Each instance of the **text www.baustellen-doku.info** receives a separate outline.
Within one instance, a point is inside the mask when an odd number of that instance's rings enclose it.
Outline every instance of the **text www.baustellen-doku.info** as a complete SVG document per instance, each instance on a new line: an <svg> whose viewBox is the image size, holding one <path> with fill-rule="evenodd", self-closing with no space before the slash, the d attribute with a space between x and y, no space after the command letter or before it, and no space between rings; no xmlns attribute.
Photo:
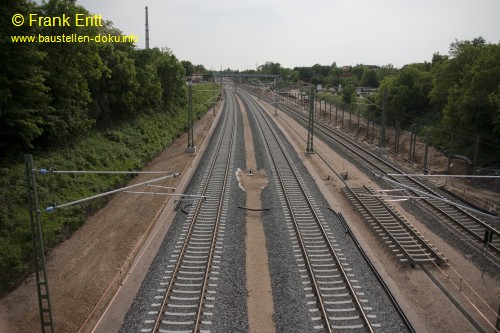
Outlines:
<svg viewBox="0 0 500 333"><path fill-rule="evenodd" d="M59 16L42 16L38 14L14 14L12 17L12 24L17 27L25 26L45 28L49 29L53 27L103 27L103 22L102 15L94 15L79 14L69 15L63 14ZM124 35L100 34L92 35L80 34L76 33L58 34L59 35L38 33L39 34L13 35L10 36L11 42L16 43L88 43L92 42L101 43L137 43L139 38L136 34Z"/></svg>

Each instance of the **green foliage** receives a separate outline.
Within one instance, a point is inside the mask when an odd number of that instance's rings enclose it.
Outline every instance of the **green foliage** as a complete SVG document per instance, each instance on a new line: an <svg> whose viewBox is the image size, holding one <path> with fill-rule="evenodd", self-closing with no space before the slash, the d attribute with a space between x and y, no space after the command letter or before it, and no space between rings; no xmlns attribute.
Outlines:
<svg viewBox="0 0 500 333"><path fill-rule="evenodd" d="M278 63L271 62L267 62L263 65L259 66L257 70L258 72L263 74L278 75L282 75L283 73L284 68Z"/></svg>
<svg viewBox="0 0 500 333"><path fill-rule="evenodd" d="M487 44L483 38L479 37L471 41L456 41L451 44L449 56L434 55L432 65L433 85L429 95L431 104L436 112L442 115L433 128L431 138L434 144L448 147L450 132L454 132L454 147L460 147L462 154L472 157L475 146L475 138L480 135L482 143L480 147L484 156L491 156L490 160L498 159L498 142L500 142L499 92L500 82L500 44ZM489 158L482 157L485 162Z"/></svg>
<svg viewBox="0 0 500 333"><path fill-rule="evenodd" d="M92 130L88 136L71 145L58 149L37 151L34 155L35 167L57 170L138 170L157 155L185 130L187 119L187 107L176 109L172 114L161 112L152 112L140 115L128 122L123 122L102 130ZM23 161L9 161L3 160L0 165L0 234L0 295L5 293L18 283L31 268L30 258L31 238L27 208L26 190ZM91 175L49 174L36 176L40 209L69 202L94 195L123 186L129 180L124 175ZM80 227L85 222L85 217L93 213L106 203L106 199L99 199L57 210L52 213L41 213L41 219L45 241L48 250ZM195 85L193 103L197 118L204 114L212 105L212 101L216 101L220 88L215 84ZM182 93L187 93L183 86Z"/></svg>
<svg viewBox="0 0 500 333"><path fill-rule="evenodd" d="M92 97L91 109L92 117L95 121L106 121L112 118L123 119L136 113L138 104L137 98L140 85L137 78L137 67L133 58L133 46L129 44L121 43L114 44L110 43L99 44L99 55L104 66L101 69L101 75L97 78L93 79L89 81L89 87ZM117 35L122 32L109 28L104 28L106 34Z"/></svg>
<svg viewBox="0 0 500 333"><path fill-rule="evenodd" d="M432 87L432 75L426 65L418 64L404 66L401 70L385 78L382 82L375 97L375 102L381 109L384 105L385 94L387 93L387 122L391 124L397 120L404 121L405 126L409 126L414 123L432 117L432 109L430 106L429 93Z"/></svg>
<svg viewBox="0 0 500 333"><path fill-rule="evenodd" d="M126 121L140 113L149 112L153 110L171 113L186 104L186 97L183 89L185 68L168 49L135 50L133 43L12 43L10 35L37 35L40 29L36 27L14 27L9 20L14 13L38 13L44 16L67 16L74 17L76 13L90 15L86 9L75 4L74 0L50 0L37 6L30 1L8 1L0 7L0 23L4 28L0 36L2 43L0 50L2 65L0 69L0 151L3 155L18 154L26 149L70 145L96 128L102 128L115 121ZM102 26L57 26L42 30L45 36L57 36L74 34L91 36L100 35L123 35L109 21Z"/></svg>
<svg viewBox="0 0 500 333"><path fill-rule="evenodd" d="M10 39L11 35L35 36L38 31L24 26L14 27L10 21L14 13L26 14L37 12L33 4L27 1L16 1L8 0L1 3L0 10L0 45L0 57L1 61L0 72L0 155L7 154L14 150L26 147L31 148L33 141L42 135L44 124L44 115L51 113L55 110L49 105L51 98L45 82L49 74L42 66L46 58L46 53L42 51L34 43L13 43Z"/></svg>
<svg viewBox="0 0 500 333"><path fill-rule="evenodd" d="M184 75L186 71L181 62L167 49L136 50L133 43L12 43L10 35L37 35L39 29L35 27L14 27L10 21L13 14L37 13L44 16L59 16L63 14L73 17L76 13L89 14L85 8L77 5L75 0L48 0L39 5L27 0L5 0L0 7L0 60L0 203L0 295L12 288L28 272L31 247L23 162L19 160L23 152L28 151L34 154L37 167L61 170L136 170L152 159L187 128L187 92ZM51 174L46 176L37 175L38 191L41 208L72 201L116 188L124 184L128 178L120 176ZM48 250L84 223L86 216L94 212L105 203L106 199L99 199L57 211L53 214L42 214L43 232ZM59 36L73 34L93 36L100 34L121 35L120 31L107 21L103 27L83 26L52 27L43 31L44 35ZM197 118L204 114L219 93L218 85L207 84L194 94L194 105Z"/></svg>
<svg viewBox="0 0 500 333"><path fill-rule="evenodd" d="M493 120L494 128L494 132L496 133L500 133L500 86L499 86L496 92L494 92L489 95L489 99L492 105L495 107L496 111Z"/></svg>
<svg viewBox="0 0 500 333"><path fill-rule="evenodd" d="M158 59L156 50L146 49L136 50L133 54L135 61L137 72L137 79L139 86L136 97L136 104L138 109L145 110L161 108L162 104L162 86L157 72L158 68Z"/></svg>
<svg viewBox="0 0 500 333"><path fill-rule="evenodd" d="M153 51L158 58L157 73L162 89L162 98L163 104L162 108L164 108L166 112L172 112L175 107L186 105L186 96L182 87L185 85L184 77L185 73L184 67L182 65L171 52L170 50L166 49L161 50L157 49L153 49Z"/></svg>
<svg viewBox="0 0 500 333"><path fill-rule="evenodd" d="M342 96L338 95L335 95L327 93L317 93L316 95L315 93L315 98L322 101L326 101L327 103L335 105L339 107L342 105Z"/></svg>
<svg viewBox="0 0 500 333"><path fill-rule="evenodd" d="M344 104L350 104L354 102L356 97L354 85L350 84L342 88L341 94L342 96L342 100Z"/></svg>
<svg viewBox="0 0 500 333"><path fill-rule="evenodd" d="M474 42L470 43L456 43L454 50L456 57L448 61L459 61L465 64L460 72L459 79L449 90L448 102L443 111L444 115L444 121L447 125L491 137L495 136L495 128L491 126L496 115L497 109L491 99L498 90L500 83L500 44L495 45L493 44L486 45L484 41ZM496 137L500 139L500 132L497 127Z"/></svg>
<svg viewBox="0 0 500 333"><path fill-rule="evenodd" d="M68 142L70 138L84 135L88 133L95 123L95 119L91 117L88 106L92 99L89 89L89 81L100 78L104 66L98 52L99 43L40 43L39 48L48 55L43 64L45 70L50 73L46 81L46 86L50 88L51 102L54 111L44 115L44 126L43 141L50 143ZM76 6L72 0L62 0L58 1L50 1L41 6L42 13L47 16L60 16L64 14L74 17L78 12L89 16L89 12L80 6ZM99 32L97 27L78 27L74 26L64 27L57 26L44 30L44 34L59 35L77 33L81 35L97 35Z"/></svg>
<svg viewBox="0 0 500 333"><path fill-rule="evenodd" d="M182 66L183 66L185 71L185 75L188 76L188 77L193 75L194 73L194 68L193 64L189 61L188 61L182 60L184 61L181 61Z"/></svg>

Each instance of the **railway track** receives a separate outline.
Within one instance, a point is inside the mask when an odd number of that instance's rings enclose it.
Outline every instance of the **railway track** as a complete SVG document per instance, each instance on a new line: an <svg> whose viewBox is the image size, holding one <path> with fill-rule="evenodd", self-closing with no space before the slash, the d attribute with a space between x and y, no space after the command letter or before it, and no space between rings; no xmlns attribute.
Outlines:
<svg viewBox="0 0 500 333"><path fill-rule="evenodd" d="M304 181L294 166L283 147L281 141L264 115L261 107L245 94L239 94L247 108L253 113L259 126L262 137L266 145L270 160L274 166L272 172L277 184L281 205L287 222L287 227L295 249L295 255L310 308L311 319L316 329L328 332L339 331L353 331L374 332L380 325L369 304L349 265L347 258L343 256L341 250L310 193Z"/></svg>
<svg viewBox="0 0 500 333"><path fill-rule="evenodd" d="M210 330L213 302L218 279L220 259L227 213L229 196L230 183L232 178L233 145L236 133L236 119L238 112L225 112L223 129L219 138L216 151L209 163L209 168L205 173L198 191L199 199L191 206L187 216L186 221L167 269L158 289L152 309L143 324L140 332L196 332ZM226 94L225 108L237 108L236 104L232 94Z"/></svg>
<svg viewBox="0 0 500 333"><path fill-rule="evenodd" d="M409 263L410 265L435 263L439 265L446 262L446 259L401 215L377 196L374 191L364 186L360 188L351 188L346 186L342 189L346 195L388 245L399 259L400 261Z"/></svg>
<svg viewBox="0 0 500 333"><path fill-rule="evenodd" d="M406 189L408 195L418 195L419 197L417 202L426 210L435 216L439 220L445 223L459 234L463 238L468 240L469 244L481 252L488 250L488 259L500 269L500 229L492 224L482 220L463 208L447 203L441 195L413 177L391 177L392 181L396 181ZM488 242L484 241L489 237Z"/></svg>
<svg viewBox="0 0 500 333"><path fill-rule="evenodd" d="M383 179L390 180L390 186L397 187L406 191L406 196L414 197L414 202L424 211L433 215L437 220L446 225L449 230L453 230L459 237L467 241L470 246L480 253L488 252L487 260L500 269L500 230L489 220L484 221L464 209L446 202L445 198L436 190L429 185L424 184L424 179L416 177L389 176L393 174L407 174L407 172L396 167L360 144L350 137L318 121L315 121L315 134L330 142L332 146L340 147L351 156L355 156L367 166L371 172L383 174ZM307 114L292 105L279 104L280 109L287 112L302 124L307 124ZM259 96L271 104L275 105L275 100L261 92ZM488 242L484 242L487 234L489 237Z"/></svg>

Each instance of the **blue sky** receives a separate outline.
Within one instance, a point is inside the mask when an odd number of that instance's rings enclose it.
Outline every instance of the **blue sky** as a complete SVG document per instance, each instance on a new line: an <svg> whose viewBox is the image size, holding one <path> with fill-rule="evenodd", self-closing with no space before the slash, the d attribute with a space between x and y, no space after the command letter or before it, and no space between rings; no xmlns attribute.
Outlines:
<svg viewBox="0 0 500 333"><path fill-rule="evenodd" d="M133 1L111 0L78 0L79 4L95 14L100 14L126 34L135 34L139 36L138 47L143 48L145 44L145 6L149 7L150 47L168 47L181 60L188 60L195 64L202 64L208 69L254 69L267 61L278 62L284 67L309 66L316 64L329 65L336 61L337 66L363 64L383 65L391 64L397 67L416 62L431 61L433 53L448 54L449 45L456 40L469 40L481 36L491 43L500 43L500 0L311 0L307 1L289 0L137 0Z"/></svg>

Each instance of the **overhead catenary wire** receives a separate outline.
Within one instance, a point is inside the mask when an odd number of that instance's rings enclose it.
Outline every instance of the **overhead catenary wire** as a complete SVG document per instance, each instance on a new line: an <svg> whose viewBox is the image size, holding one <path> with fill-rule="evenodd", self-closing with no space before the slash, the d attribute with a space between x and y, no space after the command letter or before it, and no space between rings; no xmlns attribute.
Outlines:
<svg viewBox="0 0 500 333"><path fill-rule="evenodd" d="M172 193L158 192L154 192L136 191L124 191L121 193L132 194L139 194L156 195L172 195Z"/></svg>
<svg viewBox="0 0 500 333"><path fill-rule="evenodd" d="M387 176L396 177L436 177L457 178L482 178L486 179L495 178L500 178L500 175L460 175L440 174L387 174Z"/></svg>
<svg viewBox="0 0 500 333"><path fill-rule="evenodd" d="M43 169L34 169L33 171L38 173L42 175L49 174L105 174L176 174L171 171L117 171L95 170L55 170L47 169L41 168Z"/></svg>
<svg viewBox="0 0 500 333"><path fill-rule="evenodd" d="M463 205L454 202L425 192L411 187L398 182L388 178L388 177L374 173L373 174L374 177L379 179L384 180L396 186L401 187L414 192L422 196L422 199L435 199L468 211L471 211L477 214L489 217L495 219L500 220L500 216L495 216L491 214L485 213L473 208Z"/></svg>
<svg viewBox="0 0 500 333"><path fill-rule="evenodd" d="M209 198L209 196L199 195L184 194L180 194L161 192L157 192L137 191L123 191L123 193L130 194L137 194L156 195L162 195L175 196L186 197L196 199L204 199Z"/></svg>
<svg viewBox="0 0 500 333"><path fill-rule="evenodd" d="M157 188L170 189L174 190L178 189L176 187L164 186L158 185L146 184L147 187L153 187Z"/></svg>
<svg viewBox="0 0 500 333"><path fill-rule="evenodd" d="M488 303L465 279L450 263L449 265L450 269L455 273L460 280L460 285L458 285L452 280L450 275L446 272L434 262L435 269L445 277L447 281L451 283L454 288L458 291L460 295L464 297L466 300L473 308L485 321L488 325L496 331L493 332L500 332L499 330L497 330L486 316L478 307L472 300L469 296L465 295L464 290L462 283L475 295L486 308L491 313L496 316L497 320L500 319L499 315ZM427 275L432 274L427 270L425 271ZM424 266L421 267L424 268Z"/></svg>
<svg viewBox="0 0 500 333"><path fill-rule="evenodd" d="M45 209L46 212L50 212L57 209L73 205L91 200L101 197L120 192L133 188L149 184L149 183L154 182L174 177L177 177L181 173L172 173L172 174L161 177L151 180L132 185L99 194L85 198L59 205L50 206Z"/></svg>

